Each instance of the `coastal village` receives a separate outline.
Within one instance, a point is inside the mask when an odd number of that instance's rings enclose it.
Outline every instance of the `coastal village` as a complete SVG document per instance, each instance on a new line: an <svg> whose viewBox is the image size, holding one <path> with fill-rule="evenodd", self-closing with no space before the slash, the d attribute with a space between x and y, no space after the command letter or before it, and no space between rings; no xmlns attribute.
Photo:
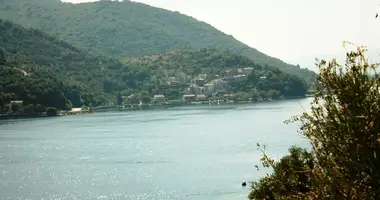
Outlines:
<svg viewBox="0 0 380 200"><path fill-rule="evenodd" d="M167 76L167 82L156 86L163 92L157 92L157 94L142 97L140 92L133 93L126 96L121 95L117 97L115 102L111 102L102 106L94 107L83 106L81 107L74 107L69 111L58 110L53 112L52 114L48 112L43 112L39 115L43 116L56 115L60 116L84 114L94 111L106 110L111 109L116 107L124 109L138 109L155 106L173 106L197 104L216 104L235 103L239 102L244 103L255 101L260 101L265 100L262 98L252 99L252 95L244 99L236 99L237 93L231 92L231 82L244 79L253 71L253 67L248 67L244 68L236 68L223 71L223 75L214 75L215 79L210 79L206 73L200 74L194 77L187 75L183 72L178 72L174 73L174 76ZM171 97L171 98L165 96L164 91L173 90L178 91L178 94L176 98ZM23 101L15 100L10 102L11 107L23 107ZM263 76L259 78L263 80L267 78Z"/></svg>
<svg viewBox="0 0 380 200"><path fill-rule="evenodd" d="M156 94L150 97L151 101L149 102L143 102L141 98L138 94L131 94L127 96L121 96L122 100L120 107L123 107L136 105L151 104L194 104L209 103L232 102L236 94L230 91L230 82L234 80L246 78L253 70L252 66L245 68L239 68L227 70L224 73L225 76L220 77L217 74L217 78L207 82L208 78L208 74L200 74L193 78L189 78L189 76L182 72L175 73L175 76L171 76L167 77L167 81L165 85L159 87L164 87L164 89L174 89L180 91L181 99L169 99L163 94ZM261 79L265 79L267 77L261 77Z"/></svg>

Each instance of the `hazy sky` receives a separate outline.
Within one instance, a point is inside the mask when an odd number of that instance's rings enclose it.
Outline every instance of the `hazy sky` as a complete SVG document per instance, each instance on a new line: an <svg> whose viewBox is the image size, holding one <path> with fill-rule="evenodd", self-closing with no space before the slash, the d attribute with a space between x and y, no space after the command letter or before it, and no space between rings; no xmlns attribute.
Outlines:
<svg viewBox="0 0 380 200"><path fill-rule="evenodd" d="M375 13L380 10L380 0L374 0L263 0L145 0L136 0L134 1L145 3L150 5L180 12L206 22L226 33L232 35L237 39L269 55L280 58L285 61L296 61L305 57L311 57L323 54L333 54L344 51L341 41L346 40L374 48L380 47L380 18L375 19ZM72 2L84 2L89 0L66 0Z"/></svg>

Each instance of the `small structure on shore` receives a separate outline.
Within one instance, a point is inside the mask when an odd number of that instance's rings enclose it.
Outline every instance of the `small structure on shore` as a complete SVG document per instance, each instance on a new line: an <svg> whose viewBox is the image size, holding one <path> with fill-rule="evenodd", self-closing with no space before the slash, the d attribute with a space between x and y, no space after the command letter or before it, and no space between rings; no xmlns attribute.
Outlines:
<svg viewBox="0 0 380 200"><path fill-rule="evenodd" d="M153 100L155 100L157 102L161 103L165 103L166 100L164 95L154 95Z"/></svg>
<svg viewBox="0 0 380 200"><path fill-rule="evenodd" d="M130 104L139 104L140 102L140 100L138 96L134 94L132 94L128 96L127 99Z"/></svg>
<svg viewBox="0 0 380 200"><path fill-rule="evenodd" d="M75 115L86 114L91 112L91 110L87 108L73 108L69 111L61 111L57 112L57 115L60 116Z"/></svg>
<svg viewBox="0 0 380 200"><path fill-rule="evenodd" d="M204 94L197 94L196 97L197 102L198 101L202 101L207 99L206 95Z"/></svg>
<svg viewBox="0 0 380 200"><path fill-rule="evenodd" d="M22 106L23 105L23 101L21 100L14 100L9 102L11 103L9 104L14 105L21 105Z"/></svg>
<svg viewBox="0 0 380 200"><path fill-rule="evenodd" d="M196 100L196 95L194 94L184 94L183 97L183 101L187 102L191 102Z"/></svg>

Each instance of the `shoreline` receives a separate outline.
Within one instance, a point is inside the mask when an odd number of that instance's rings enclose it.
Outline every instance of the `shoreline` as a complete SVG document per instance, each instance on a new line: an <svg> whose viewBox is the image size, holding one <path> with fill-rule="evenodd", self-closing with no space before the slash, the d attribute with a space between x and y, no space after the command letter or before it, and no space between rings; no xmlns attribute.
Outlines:
<svg viewBox="0 0 380 200"><path fill-rule="evenodd" d="M82 110L78 112L67 111L63 111L57 112L57 116L49 116L41 114L31 115L25 115L21 114L17 115L11 114L13 115L5 115L7 114L0 115L0 120L20 119L39 118L61 117L75 115L81 115L93 113L98 112L121 111L134 111L145 110L164 109L177 107L194 106L198 106L202 105L204 106L211 105L209 106L228 105L240 105L255 104L273 102L278 102L290 100L303 99L310 98L314 95L307 95L304 97L298 97L288 98L276 100L268 100L270 99L259 101L242 101L236 102L226 101L228 102L222 101L216 101L208 102L210 101L194 102L178 102L172 103L168 102L165 104L153 104L131 105L123 107L117 106L104 106L94 107L89 110Z"/></svg>
<svg viewBox="0 0 380 200"><path fill-rule="evenodd" d="M48 116L45 112L43 113L25 114L0 114L0 120L18 119L22 119L39 118L46 118L57 117L75 115L79 115L91 113L91 111L89 110L80 110L78 111L57 111L56 115Z"/></svg>
<svg viewBox="0 0 380 200"><path fill-rule="evenodd" d="M165 104L151 104L133 105L123 106L125 107L118 106L114 106L96 107L92 108L93 113L94 112L98 112L119 111L130 111L147 110L162 109L178 107L184 107L189 106L187 107L196 106L205 106L209 105L213 106L224 105L239 105L256 104L261 103L278 102L291 100L302 99L311 98L311 96L307 96L303 97L296 97L283 99L273 100L251 101L228 102L222 101L216 102L218 101L207 102L209 101L195 102L188 102L190 103L183 102L179 102L171 103L169 102Z"/></svg>

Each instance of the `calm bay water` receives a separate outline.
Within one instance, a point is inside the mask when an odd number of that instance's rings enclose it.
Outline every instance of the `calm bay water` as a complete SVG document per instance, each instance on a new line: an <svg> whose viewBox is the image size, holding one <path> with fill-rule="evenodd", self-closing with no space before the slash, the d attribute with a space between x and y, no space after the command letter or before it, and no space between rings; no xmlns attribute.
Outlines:
<svg viewBox="0 0 380 200"><path fill-rule="evenodd" d="M15 120L0 121L0 199L36 199L85 200L112 199L155 200L187 199L201 200L246 199L250 187L242 188L241 181L252 181L263 175L264 171L257 171L254 166L259 163L260 153L256 149L256 143L267 144L267 153L276 158L286 154L289 147L294 144L303 147L308 147L308 142L297 135L297 124L285 125L283 121L294 115L301 114L303 107L307 108L311 99L243 105L204 106L179 107L161 110L148 111L96 113L87 115L50 118Z"/></svg>

